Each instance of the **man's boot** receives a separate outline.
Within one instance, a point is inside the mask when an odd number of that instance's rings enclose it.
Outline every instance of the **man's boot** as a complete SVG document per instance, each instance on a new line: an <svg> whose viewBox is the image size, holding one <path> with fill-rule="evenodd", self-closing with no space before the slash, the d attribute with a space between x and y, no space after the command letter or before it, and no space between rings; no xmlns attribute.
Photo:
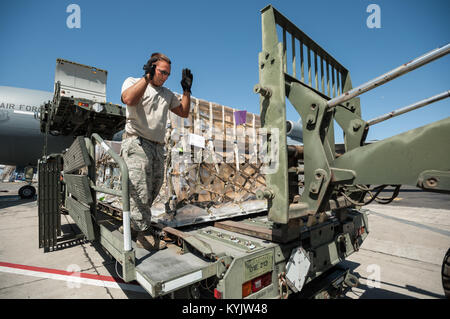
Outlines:
<svg viewBox="0 0 450 319"><path fill-rule="evenodd" d="M137 241L136 239L137 247L146 249L147 250L160 250L166 248L167 246L166 242L154 236L148 232L139 232L137 236Z"/></svg>

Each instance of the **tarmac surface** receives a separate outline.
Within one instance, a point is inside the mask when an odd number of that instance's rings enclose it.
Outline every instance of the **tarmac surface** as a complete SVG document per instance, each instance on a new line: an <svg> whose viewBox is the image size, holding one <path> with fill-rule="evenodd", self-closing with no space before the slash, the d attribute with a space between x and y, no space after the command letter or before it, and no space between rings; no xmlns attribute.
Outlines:
<svg viewBox="0 0 450 319"><path fill-rule="evenodd" d="M427 193L408 188L399 194L398 199L388 205L371 204L364 207L369 209L369 235L359 250L343 262L360 279L360 285L346 294L345 298L352 299L444 299L441 278L441 267L444 254L450 246L450 195ZM136 283L125 283L120 280L120 264L117 272L115 261L108 256L98 244L87 242L73 242L53 252L45 253L38 246L38 209L36 199L22 200L18 198L17 191L24 183L0 183L0 299L151 299L150 295ZM68 215L62 215L62 233L67 236L81 232Z"/></svg>

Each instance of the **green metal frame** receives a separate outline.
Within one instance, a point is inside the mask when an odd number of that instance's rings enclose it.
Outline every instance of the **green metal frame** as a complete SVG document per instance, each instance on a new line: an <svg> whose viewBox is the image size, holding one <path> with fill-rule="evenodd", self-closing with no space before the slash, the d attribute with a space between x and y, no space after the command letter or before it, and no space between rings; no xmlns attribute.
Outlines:
<svg viewBox="0 0 450 319"><path fill-rule="evenodd" d="M128 170L127 166L123 159L110 148L106 144L99 134L93 133L90 138L77 137L72 145L64 155L64 167L68 170L64 172L63 176L67 191L70 196L66 196L66 207L70 215L80 228L88 240L99 240L102 246L118 261L122 264L124 281L128 282L136 279L135 270L135 251L131 248L125 249L123 235L119 238L112 233L112 231L100 223L96 233L93 219L96 215L96 192L101 192L122 197L123 212L129 212L130 208L129 197ZM120 191L99 187L95 185L96 178L95 157L95 143L99 143L106 151L118 164L121 171L122 182ZM88 175L79 175L74 172L83 167L88 167Z"/></svg>
<svg viewBox="0 0 450 319"><path fill-rule="evenodd" d="M61 189L60 174L62 167L61 162L61 156L57 155L51 155L38 161L38 206L39 228L39 248L44 248L44 253L57 248L58 238L61 234L60 204L61 202Z"/></svg>
<svg viewBox="0 0 450 319"><path fill-rule="evenodd" d="M124 214L123 218L126 218L125 213L130 211L129 186L129 177L128 168L124 160L109 147L107 145L98 133L91 134L91 140L86 139L86 143L91 157L95 161L95 141L100 144L119 166L121 173L121 189L120 193L114 190L95 186L95 182L91 184L91 188L96 199L95 192L99 191L105 193L120 196L122 197L122 206ZM136 279L135 264L135 252L131 246L127 251L124 246L124 238L117 239L106 227L100 225L100 243L113 255L115 259L121 263L123 271L123 281L128 282ZM91 181L96 181L96 173L95 164L89 167L89 174Z"/></svg>
<svg viewBox="0 0 450 319"><path fill-rule="evenodd" d="M360 184L399 184L416 185L426 190L449 191L450 159L450 144L446 140L450 134L450 118L390 138L373 144L364 146L369 126L362 118L359 98L355 97L345 103L332 107L327 104L329 100L352 89L352 85L349 72L328 53L270 5L262 9L262 50L259 54L259 82L253 90L260 94L261 116L261 127L269 130L278 129L280 147L273 160L277 162L278 171L266 175L267 188L261 193L268 199L269 219L279 224L288 224L290 220L307 215L311 215L328 210L330 199L337 200L337 190L340 185L345 185L351 190L349 195L359 197L364 193L360 190L351 187ZM304 175L305 187L299 203L289 203L288 168L286 145L286 99L287 97L301 117L303 125L304 159ZM344 131L345 154L339 157L335 156L334 119ZM287 50L288 39L287 34L292 38L292 73L288 73ZM295 50L300 42L300 77L296 74L298 63ZM306 60L304 56L307 52L307 76L304 71ZM278 31L281 27L282 41L278 41ZM315 77L310 76L314 66ZM310 63L313 54L315 64Z"/></svg>

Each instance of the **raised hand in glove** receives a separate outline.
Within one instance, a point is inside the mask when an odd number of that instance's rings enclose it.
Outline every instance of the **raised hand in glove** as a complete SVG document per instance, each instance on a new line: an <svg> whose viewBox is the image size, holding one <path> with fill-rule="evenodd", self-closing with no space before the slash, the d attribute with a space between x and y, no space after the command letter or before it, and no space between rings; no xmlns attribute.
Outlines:
<svg viewBox="0 0 450 319"><path fill-rule="evenodd" d="M156 58L150 59L147 64L144 65L143 68L145 71L144 77L148 74L150 74L150 80L152 80L154 76L156 67L156 65L155 63L159 60Z"/></svg>
<svg viewBox="0 0 450 319"><path fill-rule="evenodd" d="M191 93L191 88L193 80L193 76L190 70L191 69L183 69L182 72L182 78L181 82L180 82L183 89L183 92L187 92Z"/></svg>

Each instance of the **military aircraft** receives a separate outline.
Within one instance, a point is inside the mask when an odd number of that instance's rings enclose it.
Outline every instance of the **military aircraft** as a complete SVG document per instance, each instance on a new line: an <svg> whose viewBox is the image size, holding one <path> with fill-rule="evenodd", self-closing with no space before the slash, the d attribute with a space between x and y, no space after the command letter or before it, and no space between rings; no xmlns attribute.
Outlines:
<svg viewBox="0 0 450 319"><path fill-rule="evenodd" d="M17 171L24 170L25 167L31 167L36 168L38 159L43 155L44 135L40 131L40 119L39 115L40 105L54 98L52 92L5 86L0 86L0 164L16 166ZM73 137L67 136L49 136L48 141L48 153L59 152L70 146L73 141ZM36 192L35 188L31 185L26 185L19 189L19 195L23 198L32 198Z"/></svg>

